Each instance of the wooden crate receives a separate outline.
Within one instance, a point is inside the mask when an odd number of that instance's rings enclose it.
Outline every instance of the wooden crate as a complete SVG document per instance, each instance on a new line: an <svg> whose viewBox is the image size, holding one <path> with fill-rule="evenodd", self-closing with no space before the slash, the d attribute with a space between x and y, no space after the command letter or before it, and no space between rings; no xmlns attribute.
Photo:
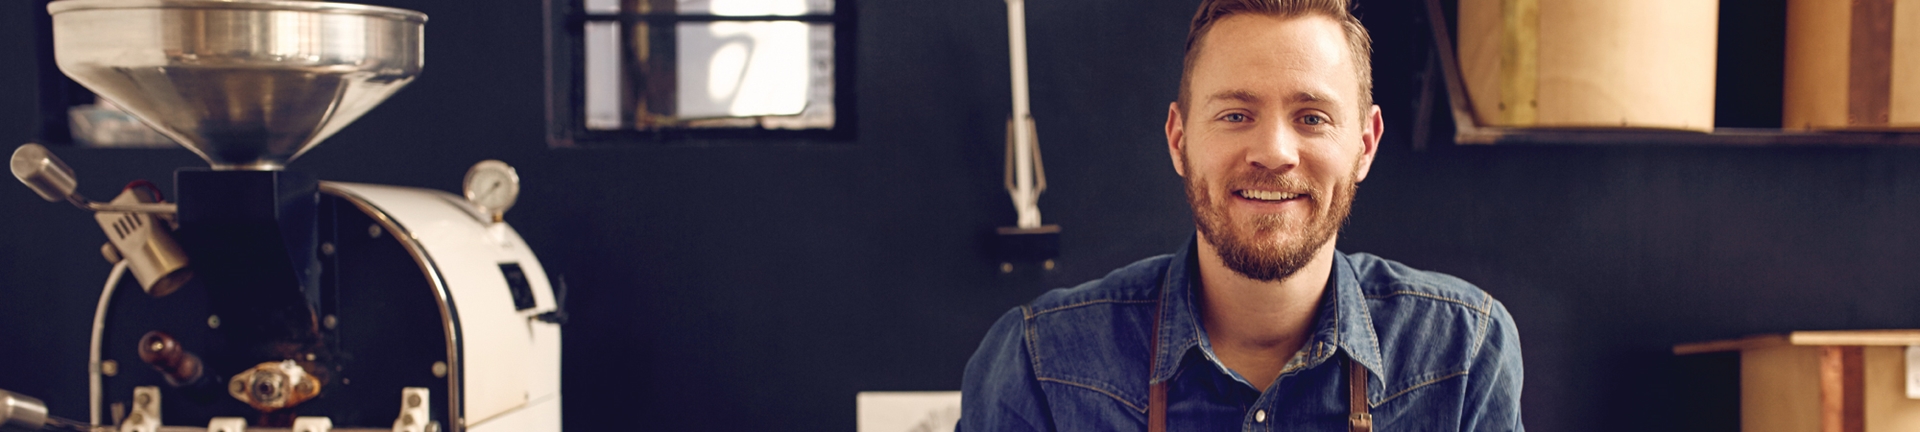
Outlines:
<svg viewBox="0 0 1920 432"><path fill-rule="evenodd" d="M1920 0L1790 0L1788 5L1783 104L1783 128L1803 130L1826 129L1920 129Z"/></svg>
<svg viewBox="0 0 1920 432"><path fill-rule="evenodd" d="M1478 126L1498 127L1647 128L1711 131L1713 124L1719 0L1459 0L1457 52L1461 73Z"/></svg>
<svg viewBox="0 0 1920 432"><path fill-rule="evenodd" d="M1808 331L1750 337L1741 339L1675 345L1674 352L1679 355L1739 350L1741 362L1741 425L1744 432L1875 432L1920 431L1920 401L1906 397L1906 351L1910 345L1920 345L1920 330L1872 330L1864 331Z"/></svg>

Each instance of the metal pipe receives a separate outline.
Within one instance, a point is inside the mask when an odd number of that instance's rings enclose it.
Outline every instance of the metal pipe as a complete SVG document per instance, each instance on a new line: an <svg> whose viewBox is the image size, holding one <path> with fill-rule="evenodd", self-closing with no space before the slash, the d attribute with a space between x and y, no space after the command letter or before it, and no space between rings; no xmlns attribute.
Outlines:
<svg viewBox="0 0 1920 432"><path fill-rule="evenodd" d="M170 215L177 213L177 205L172 203L146 203L126 204L104 203L87 201L76 194L74 197L82 200L85 204L77 204L80 208L96 212L119 212L142 213Z"/></svg>
<svg viewBox="0 0 1920 432"><path fill-rule="evenodd" d="M1018 216L1017 226L1021 228L1035 228L1041 225L1040 212L1037 204L1038 192L1035 187L1035 160L1034 133L1030 107L1024 9L1024 0L1007 0L1008 14L1013 110L1011 123L1013 139L1012 146L1014 186L1010 191Z"/></svg>

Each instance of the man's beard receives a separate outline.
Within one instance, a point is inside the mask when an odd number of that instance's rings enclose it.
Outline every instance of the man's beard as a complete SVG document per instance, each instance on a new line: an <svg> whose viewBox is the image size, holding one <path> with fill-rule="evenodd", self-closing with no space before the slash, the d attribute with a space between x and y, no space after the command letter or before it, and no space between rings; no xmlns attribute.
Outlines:
<svg viewBox="0 0 1920 432"><path fill-rule="evenodd" d="M1321 212L1309 215L1305 221L1287 220L1284 215L1266 214L1240 224L1229 215L1225 203L1215 203L1209 192L1209 185L1192 170L1183 156L1182 165L1187 175L1184 180L1189 203L1201 235L1215 247L1217 253L1228 268L1250 279L1272 282L1286 279L1305 266L1319 249L1334 237L1346 222L1357 187L1357 180L1353 174L1331 191L1319 190L1297 178L1289 178L1277 173L1250 172L1228 181L1226 190L1249 188L1305 193L1316 205L1327 199L1333 200ZM1284 234L1284 239L1273 239L1277 234Z"/></svg>

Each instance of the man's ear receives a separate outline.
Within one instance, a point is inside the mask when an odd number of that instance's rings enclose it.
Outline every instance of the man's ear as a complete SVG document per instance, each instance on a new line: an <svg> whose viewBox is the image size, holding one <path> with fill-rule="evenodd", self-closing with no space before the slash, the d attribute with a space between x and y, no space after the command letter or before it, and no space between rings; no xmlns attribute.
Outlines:
<svg viewBox="0 0 1920 432"><path fill-rule="evenodd" d="M1356 163L1356 169L1354 176L1356 182L1363 181L1369 172L1371 164L1377 153L1378 147L1384 131L1383 115L1381 109L1377 104L1369 107L1369 113L1364 124L1361 136L1363 147Z"/></svg>
<svg viewBox="0 0 1920 432"><path fill-rule="evenodd" d="M1165 128L1168 150L1174 168L1180 176L1185 177L1184 169L1185 165L1184 160L1184 121L1179 102L1171 102L1169 106Z"/></svg>

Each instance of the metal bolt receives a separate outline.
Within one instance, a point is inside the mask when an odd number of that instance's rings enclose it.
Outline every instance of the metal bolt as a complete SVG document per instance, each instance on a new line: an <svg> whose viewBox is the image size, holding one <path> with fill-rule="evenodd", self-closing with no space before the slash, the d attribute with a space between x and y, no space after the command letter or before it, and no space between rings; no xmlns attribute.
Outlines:
<svg viewBox="0 0 1920 432"><path fill-rule="evenodd" d="M116 376L118 371L118 365L116 361L108 359L102 362L100 366L102 373L107 376Z"/></svg>
<svg viewBox="0 0 1920 432"><path fill-rule="evenodd" d="M401 420L403 425L411 425L415 423L414 417L410 414L404 414Z"/></svg>
<svg viewBox="0 0 1920 432"><path fill-rule="evenodd" d="M143 422L143 417L140 413L136 412L130 415L127 419L127 423L132 424L138 424Z"/></svg>
<svg viewBox="0 0 1920 432"><path fill-rule="evenodd" d="M124 259L116 247L110 242L103 244L100 251L105 259L111 264L116 264Z"/></svg>
<svg viewBox="0 0 1920 432"><path fill-rule="evenodd" d="M323 326L327 329L331 330L336 328L338 323L336 316L329 314L324 317L322 321Z"/></svg>
<svg viewBox="0 0 1920 432"><path fill-rule="evenodd" d="M408 407L416 407L420 406L422 402L421 397L417 394L410 394L407 398L406 402Z"/></svg>
<svg viewBox="0 0 1920 432"><path fill-rule="evenodd" d="M1044 269L1049 270L1053 270L1056 266L1055 260L1047 259L1049 260L1044 261L1043 265Z"/></svg>
<svg viewBox="0 0 1920 432"><path fill-rule="evenodd" d="M1003 262L1000 266L1000 271L1003 273L1010 273L1013 271L1013 267L1012 263L1008 262Z"/></svg>
<svg viewBox="0 0 1920 432"><path fill-rule="evenodd" d="M443 361L439 361L432 364L432 372L435 377L446 377L448 370L448 365Z"/></svg>
<svg viewBox="0 0 1920 432"><path fill-rule="evenodd" d="M329 242L325 242L320 245L320 252L324 255L330 255L334 254L335 250L335 246Z"/></svg>
<svg viewBox="0 0 1920 432"><path fill-rule="evenodd" d="M316 355L312 353L307 353L304 358L308 361L313 361L316 359Z"/></svg>
<svg viewBox="0 0 1920 432"><path fill-rule="evenodd" d="M141 409L147 408L151 402L151 396L143 393L136 396L135 402L136 408ZM132 422L138 423L138 421L136 420Z"/></svg>
<svg viewBox="0 0 1920 432"><path fill-rule="evenodd" d="M210 328L214 329L218 329L220 325L220 318L216 315L210 315L207 320L207 324Z"/></svg>
<svg viewBox="0 0 1920 432"><path fill-rule="evenodd" d="M372 238L379 238L382 234L382 229L379 225L375 224L369 226L368 231L368 235Z"/></svg>

